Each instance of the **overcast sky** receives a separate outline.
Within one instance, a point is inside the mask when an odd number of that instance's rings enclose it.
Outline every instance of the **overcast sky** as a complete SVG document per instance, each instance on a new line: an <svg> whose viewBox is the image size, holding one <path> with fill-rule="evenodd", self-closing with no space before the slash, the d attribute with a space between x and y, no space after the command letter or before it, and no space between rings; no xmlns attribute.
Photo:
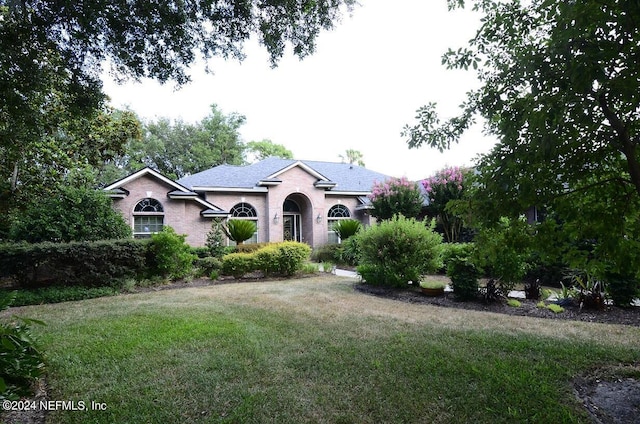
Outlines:
<svg viewBox="0 0 640 424"><path fill-rule="evenodd" d="M118 85L105 78L105 90L116 107L129 107L145 120L159 117L180 118L193 123L208 115L211 103L216 103L224 113L237 112L246 116L248 122L240 129L244 142L267 138L290 149L296 159L335 161L348 149L361 150L367 168L392 176L405 176L415 180L425 178L447 165L471 165L476 154L489 151L494 142L475 128L448 152L442 153L427 147L409 150L400 133L404 124L413 124L416 109L430 101L438 102L443 118L455 115L466 91L478 85L472 72L446 70L441 64L441 56L447 49L465 46L479 25L479 16L466 11L447 12L445 0L365 0L331 32L322 32L318 40L316 53L302 61L290 55L282 59L277 68L270 68L266 51L255 43L248 43L245 50L247 57L242 63L217 59L209 63L215 74L207 74L200 68L192 69L193 82L177 91L171 84L163 86L151 81Z"/></svg>

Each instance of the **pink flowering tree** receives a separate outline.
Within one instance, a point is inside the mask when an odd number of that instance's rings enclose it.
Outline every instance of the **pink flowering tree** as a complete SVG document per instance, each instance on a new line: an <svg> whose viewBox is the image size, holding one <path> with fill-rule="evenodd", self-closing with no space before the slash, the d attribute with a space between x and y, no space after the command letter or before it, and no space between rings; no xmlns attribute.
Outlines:
<svg viewBox="0 0 640 424"><path fill-rule="evenodd" d="M407 218L414 218L419 215L423 206L423 196L417 183L409 181L405 176L401 178L393 178L380 182L375 182L369 197L374 208L371 214L378 219L383 220L391 219L395 215L400 214Z"/></svg>
<svg viewBox="0 0 640 424"><path fill-rule="evenodd" d="M463 223L462 219L449 210L448 205L450 201L461 199L463 195L465 179L465 170L459 167L450 167L439 171L434 175L422 181L422 184L429 198L429 204L427 207L427 213L438 220L443 228L445 239L448 242L457 242L459 238Z"/></svg>

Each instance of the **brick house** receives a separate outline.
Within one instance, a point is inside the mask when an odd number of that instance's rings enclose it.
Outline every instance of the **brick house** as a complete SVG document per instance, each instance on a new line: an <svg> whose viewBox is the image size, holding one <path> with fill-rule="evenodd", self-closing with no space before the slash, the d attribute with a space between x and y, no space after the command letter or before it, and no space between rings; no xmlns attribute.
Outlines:
<svg viewBox="0 0 640 424"><path fill-rule="evenodd" d="M293 240L304 242L314 247L339 240L331 228L337 220L349 218L357 219L367 226L373 219L367 211L372 207L367 197L375 181L384 181L388 176L352 164L268 158L254 164L243 166L223 165L174 181L149 168L145 168L103 188L114 201L114 207L121 211L125 219L132 227L135 237L147 237L168 224L179 233L187 235L187 242L193 246L203 246L214 219L234 218L252 220L257 224L257 231L249 242L270 242Z"/></svg>

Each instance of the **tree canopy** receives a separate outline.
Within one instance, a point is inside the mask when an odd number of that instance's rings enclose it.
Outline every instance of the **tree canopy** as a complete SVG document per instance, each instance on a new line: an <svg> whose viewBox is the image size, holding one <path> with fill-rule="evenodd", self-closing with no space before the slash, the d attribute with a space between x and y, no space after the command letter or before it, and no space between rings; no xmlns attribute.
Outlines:
<svg viewBox="0 0 640 424"><path fill-rule="evenodd" d="M348 149L345 151L345 155L340 154L339 156L344 164L346 161L350 164L356 164L359 166L364 167L365 165L363 158L363 154L359 151L354 149Z"/></svg>
<svg viewBox="0 0 640 424"><path fill-rule="evenodd" d="M640 161L637 148L640 141L640 31L640 3L636 0L569 1L561 2L546 0L514 1L478 0L471 6L483 14L482 26L467 47L448 51L442 58L448 68L475 69L482 86L469 93L459 116L443 121L438 117L435 104L431 103L417 110L417 125L403 129L410 148L425 144L444 150L473 124L477 116L484 118L486 131L499 137L496 147L478 163L477 215L496 222L500 215L514 216L534 205L545 206L561 225L566 241L570 235L596 243L583 252L586 263L597 256L617 268L623 267L620 252L626 252L625 261L638 262L639 246ZM451 8L465 5L464 0L448 0ZM599 216L587 210L603 212Z"/></svg>
<svg viewBox="0 0 640 424"><path fill-rule="evenodd" d="M154 122L147 122L144 126L146 131L142 143L137 146L140 150L136 153L144 164L151 167L172 178L178 178L205 170L223 163L241 165L243 158L244 147L238 130L246 121L245 117L237 113L224 114L214 103L211 107L211 113L199 122L192 124L177 120L173 123L166 118L161 118Z"/></svg>
<svg viewBox="0 0 640 424"><path fill-rule="evenodd" d="M125 222L121 214L112 208L112 200L100 191L82 186L67 185L59 187L54 196L32 199L24 206L22 211L12 215L9 238L13 240L22 240L33 243L46 242L94 241L99 240L126 238L132 235L130 226Z"/></svg>
<svg viewBox="0 0 640 424"><path fill-rule="evenodd" d="M4 195L15 193L25 161L43 167L58 166L60 156L86 162L78 156L78 152L119 152L126 141L126 137L119 138L115 144L96 149L85 130L105 111L106 97L102 90L101 74L106 65L115 79L151 77L163 83L173 81L179 85L189 81L188 69L196 60L217 57L243 59L243 43L253 36L267 49L273 67L290 44L294 54L302 58L314 51L316 38L321 30L332 28L343 13L353 7L355 0L314 0L182 1L165 3L146 0L85 1L29 0L0 0L0 184ZM74 140L73 145L63 144L70 139Z"/></svg>
<svg viewBox="0 0 640 424"><path fill-rule="evenodd" d="M99 182L104 185L114 181L147 166L152 168L171 178L178 179L224 163L238 165L242 164L246 147L241 140L239 129L245 122L245 116L235 113L225 114L213 103L210 114L197 123L185 123L182 119L173 120L163 117L141 123L143 137L129 140L121 154L106 162L100 170Z"/></svg>
<svg viewBox="0 0 640 424"><path fill-rule="evenodd" d="M260 141L252 141L247 143L245 152L247 161L250 163L262 160L272 156L287 159L293 159L293 153L283 145L274 143L268 139L264 139Z"/></svg>

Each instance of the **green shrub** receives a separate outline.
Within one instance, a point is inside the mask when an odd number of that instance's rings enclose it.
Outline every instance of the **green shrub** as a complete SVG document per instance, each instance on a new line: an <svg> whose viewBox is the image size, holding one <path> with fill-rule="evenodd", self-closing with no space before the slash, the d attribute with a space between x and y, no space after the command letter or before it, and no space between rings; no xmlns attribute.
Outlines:
<svg viewBox="0 0 640 424"><path fill-rule="evenodd" d="M226 246L225 237L225 233L223 229L222 224L219 220L213 220L211 230L207 233L206 246L209 251L210 256L217 258L222 258L226 252L225 251Z"/></svg>
<svg viewBox="0 0 640 424"><path fill-rule="evenodd" d="M127 239L89 242L53 243L48 242L35 244L19 243L10 243L0 244L0 277L11 278L22 288L26 288L52 284L66 285L102 286L111 284L113 280L138 277L146 272L145 257L149 241Z"/></svg>
<svg viewBox="0 0 640 424"><path fill-rule="evenodd" d="M190 253L194 256L198 258L203 258L210 257L210 251L208 247L190 247Z"/></svg>
<svg viewBox="0 0 640 424"><path fill-rule="evenodd" d="M441 246L441 256L443 265L439 271L443 273L446 273L448 265L453 258L467 258L471 256L473 252L474 248L474 243L443 243Z"/></svg>
<svg viewBox="0 0 640 424"><path fill-rule="evenodd" d="M495 278L500 289L505 293L511 291L517 283L520 283L531 266L529 262L532 255L531 244L533 239L530 233L531 228L524 219L510 219L502 217L494 227L482 228L475 238L475 252L474 263L482 269L488 277Z"/></svg>
<svg viewBox="0 0 640 424"><path fill-rule="evenodd" d="M197 270L197 274L201 276L210 276L214 272L220 271L222 268L222 260L216 257L207 257L201 258L196 260L194 265Z"/></svg>
<svg viewBox="0 0 640 424"><path fill-rule="evenodd" d="M96 287L70 286L52 286L33 289L18 290L13 304L17 306L47 304L82 300L100 297L117 295L121 291L117 288L108 286Z"/></svg>
<svg viewBox="0 0 640 424"><path fill-rule="evenodd" d="M478 295L479 284L478 279L480 274L476 266L471 261L469 258L455 257L449 263L447 270L447 274L450 278L452 282L453 293L458 300L474 300Z"/></svg>
<svg viewBox="0 0 640 424"><path fill-rule="evenodd" d="M253 243L245 244L234 246L229 247L229 253L251 253L268 246L269 246L275 243L264 242L262 243Z"/></svg>
<svg viewBox="0 0 640 424"><path fill-rule="evenodd" d="M358 243L357 238L353 237L350 237L341 244L338 250L338 262L341 263L352 266L354 266L358 264L360 260L360 251Z"/></svg>
<svg viewBox="0 0 640 424"><path fill-rule="evenodd" d="M632 275L623 275L619 273L610 273L605 274L606 288L608 295L616 306L627 307L631 305L634 299L640 297L640 284L637 278Z"/></svg>
<svg viewBox="0 0 640 424"><path fill-rule="evenodd" d="M279 266L278 273L286 276L290 276L301 270L306 260L308 260L311 253L311 249L309 245L303 243L291 241L285 241L276 245L277 249L277 254Z"/></svg>
<svg viewBox="0 0 640 424"><path fill-rule="evenodd" d="M305 262L309 257L312 249L306 244L298 242L287 241L285 242L275 243L269 244L252 253L235 253L223 256L222 272L227 275L232 275L237 278L241 277L246 274L253 271L262 271L265 276L277 275L290 276L303 268Z"/></svg>
<svg viewBox="0 0 640 424"><path fill-rule="evenodd" d="M341 245L333 243L331 244L326 244L322 246L318 247L314 249L311 255L311 259L316 262L339 262L339 260Z"/></svg>
<svg viewBox="0 0 640 424"><path fill-rule="evenodd" d="M35 198L19 210L15 211L11 219L10 236L12 240L26 241L30 243L51 242L92 241L112 239L122 239L131 237L131 228L124 220L121 214L112 208L112 200L102 192L90 188L61 185L57 193L49 196Z"/></svg>
<svg viewBox="0 0 640 424"><path fill-rule="evenodd" d="M30 331L30 323L44 324L38 321L18 318L11 321L4 320L0 325L0 400L17 400L22 397L32 395L32 384L44 373L44 366L43 355L38 349ZM7 309L14 299L14 293L0 293L0 311Z"/></svg>
<svg viewBox="0 0 640 424"><path fill-rule="evenodd" d="M332 230L335 231L343 242L351 237L361 230L362 224L358 220L352 219L343 219L339 220L333 225Z"/></svg>
<svg viewBox="0 0 640 424"><path fill-rule="evenodd" d="M167 277L174 279L185 277L191 273L195 256L190 253L190 247L185 242L186 236L177 234L174 229L169 226L164 226L162 231L152 235L151 242L149 246L150 262L150 270L152 274Z"/></svg>
<svg viewBox="0 0 640 424"><path fill-rule="evenodd" d="M262 271L266 277L272 275L279 273L279 260L278 255L279 253L275 244L271 244L273 245L266 246L253 253L254 261L254 265L256 269Z"/></svg>
<svg viewBox="0 0 640 424"><path fill-rule="evenodd" d="M255 270L255 263L254 254L250 253L232 253L225 255L222 259L222 273L225 275L230 275L235 278L239 278Z"/></svg>
<svg viewBox="0 0 640 424"><path fill-rule="evenodd" d="M434 232L435 220L427 227L424 222L412 218L408 219L402 216L394 216L393 218L382 222L378 225L369 227L355 235L360 251L360 264L357 269L365 281L370 284L394 287L405 287L409 281L419 281L422 274L437 270L441 266L439 249L441 244L442 236Z"/></svg>

